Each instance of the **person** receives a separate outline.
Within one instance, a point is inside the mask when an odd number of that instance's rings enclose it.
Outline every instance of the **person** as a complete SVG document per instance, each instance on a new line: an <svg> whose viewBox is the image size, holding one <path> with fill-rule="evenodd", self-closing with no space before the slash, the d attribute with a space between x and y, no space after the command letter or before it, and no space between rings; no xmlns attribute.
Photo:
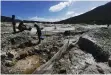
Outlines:
<svg viewBox="0 0 111 75"><path fill-rule="evenodd" d="M33 28L29 27L26 27L28 26L24 25L23 21L21 21L18 27L19 31L21 32L25 30L29 30L29 31Z"/></svg>
<svg viewBox="0 0 111 75"><path fill-rule="evenodd" d="M23 21L21 21L18 27L19 31L21 32L25 30L26 28L26 27L23 23Z"/></svg>
<svg viewBox="0 0 111 75"><path fill-rule="evenodd" d="M39 38L38 44L42 43L41 42L41 33L42 35L40 27L35 23L34 26L37 30L36 34L38 34L38 40Z"/></svg>
<svg viewBox="0 0 111 75"><path fill-rule="evenodd" d="M29 32L32 28L27 26L23 24L23 22L22 20L17 28L20 30L18 31L16 31L16 24L15 15L12 15L12 19L13 31L14 34L20 32L24 31L25 30L29 30Z"/></svg>
<svg viewBox="0 0 111 75"><path fill-rule="evenodd" d="M16 28L15 16L16 15L12 15L12 21L13 29L13 33L16 33L16 29L15 26Z"/></svg>

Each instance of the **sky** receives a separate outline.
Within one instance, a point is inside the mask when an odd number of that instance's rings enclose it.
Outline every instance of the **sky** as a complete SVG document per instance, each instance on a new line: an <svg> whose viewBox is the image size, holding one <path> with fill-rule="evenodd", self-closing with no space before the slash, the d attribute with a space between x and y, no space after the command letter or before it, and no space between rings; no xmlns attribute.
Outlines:
<svg viewBox="0 0 111 75"><path fill-rule="evenodd" d="M26 20L42 21L49 21L51 22L63 20L65 19L79 15L91 10L92 10L97 7L101 5L103 5L107 3L108 2L110 1L84 1L68 0L66 1L1 1L1 15L3 16L7 16L11 17L11 15L15 15L17 19Z"/></svg>

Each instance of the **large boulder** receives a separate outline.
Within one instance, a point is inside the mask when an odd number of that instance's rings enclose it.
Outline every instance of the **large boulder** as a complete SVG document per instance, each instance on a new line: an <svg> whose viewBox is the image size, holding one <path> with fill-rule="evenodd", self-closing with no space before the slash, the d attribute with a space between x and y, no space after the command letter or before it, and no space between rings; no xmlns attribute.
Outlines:
<svg viewBox="0 0 111 75"><path fill-rule="evenodd" d="M80 37L78 43L78 44L80 48L81 49L87 52L92 54L94 58L98 61L104 61L102 62L108 61L109 55L109 53L108 52L103 50L103 48L96 43L98 41L92 40L92 38L87 35L83 35L85 36Z"/></svg>
<svg viewBox="0 0 111 75"><path fill-rule="evenodd" d="M84 34L79 38L78 45L80 48L80 49L92 54L94 58L98 61L104 62L108 61L108 59L111 54L111 47L110 49L111 45L111 39L110 41L111 37L111 34L110 36L111 32L110 27L109 29L103 28L101 28L99 29L89 30L91 31L87 32L87 34Z"/></svg>

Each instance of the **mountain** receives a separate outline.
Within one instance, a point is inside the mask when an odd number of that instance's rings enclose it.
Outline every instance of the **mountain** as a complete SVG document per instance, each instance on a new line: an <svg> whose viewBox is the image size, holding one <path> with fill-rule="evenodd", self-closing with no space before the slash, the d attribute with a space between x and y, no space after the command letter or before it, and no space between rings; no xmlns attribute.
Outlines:
<svg viewBox="0 0 111 75"><path fill-rule="evenodd" d="M1 16L1 22L11 22L12 21L11 17ZM20 22L22 20L16 19L15 20L16 22Z"/></svg>
<svg viewBox="0 0 111 75"><path fill-rule="evenodd" d="M1 16L1 22L12 22L12 21L11 17L3 16ZM24 21L23 19L24 23L36 23L34 22L41 23L52 23L50 22L37 21L25 20ZM23 21L22 20L16 19L14 20L17 22Z"/></svg>
<svg viewBox="0 0 111 75"><path fill-rule="evenodd" d="M95 24L93 23L100 24L105 24L110 23L111 25L111 2L109 2L104 5L102 5L96 8L85 13L74 17L68 18L68 19L56 22L54 23L62 23L69 24L82 23Z"/></svg>

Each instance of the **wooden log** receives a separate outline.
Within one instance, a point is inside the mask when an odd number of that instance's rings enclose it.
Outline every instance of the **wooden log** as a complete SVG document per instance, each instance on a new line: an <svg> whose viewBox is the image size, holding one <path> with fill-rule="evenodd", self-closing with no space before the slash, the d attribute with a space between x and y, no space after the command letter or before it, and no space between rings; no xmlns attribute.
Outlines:
<svg viewBox="0 0 111 75"><path fill-rule="evenodd" d="M49 68L51 68L55 61L59 60L61 56L68 48L69 44L69 40L67 40L67 41L60 49L50 60L38 68L32 73L35 74L43 74L47 72Z"/></svg>

